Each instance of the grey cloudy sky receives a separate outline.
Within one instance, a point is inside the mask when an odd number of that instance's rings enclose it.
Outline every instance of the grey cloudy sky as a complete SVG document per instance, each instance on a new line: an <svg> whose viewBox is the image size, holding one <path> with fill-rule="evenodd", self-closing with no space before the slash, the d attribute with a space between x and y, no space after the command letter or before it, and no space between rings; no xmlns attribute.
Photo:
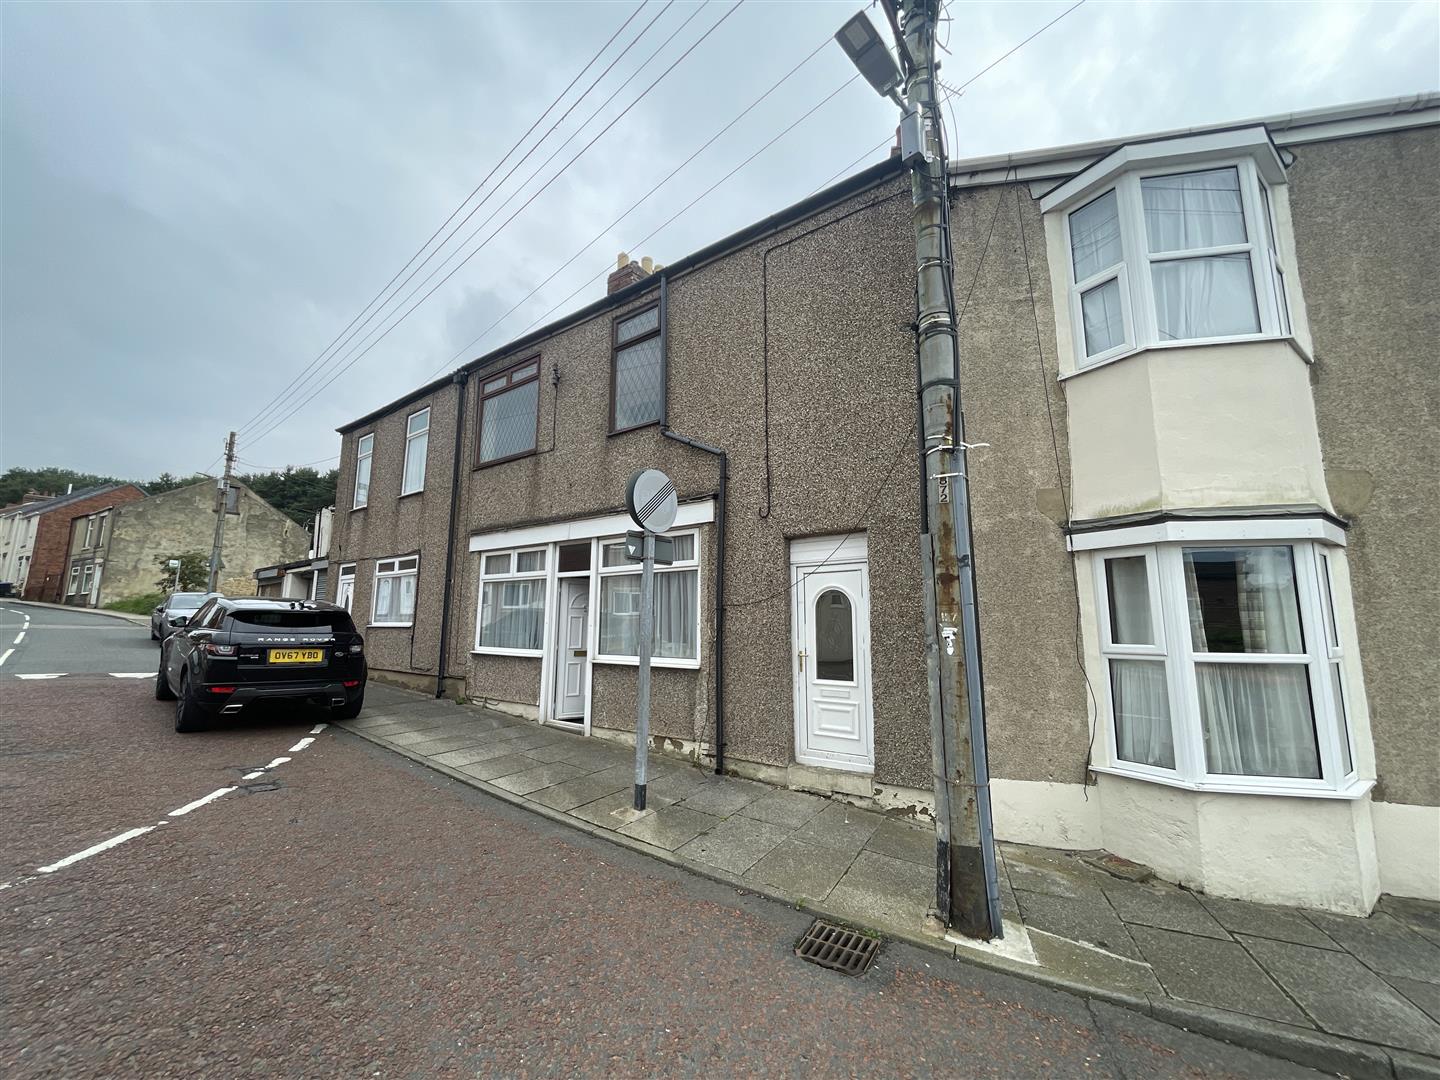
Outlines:
<svg viewBox="0 0 1440 1080"><path fill-rule="evenodd" d="M578 4L4 4L3 10L3 369L0 373L0 467L51 464L141 478L211 466L227 430L245 424L327 346L638 6L628 1ZM618 249L670 261L799 199L888 136L895 111L858 80L642 247L639 241L854 74L836 45L823 48L794 77L513 314L489 329L534 287L830 35L861 3L746 3L396 330L269 435L260 421L241 438L241 460L260 467L317 461L338 453L334 427L511 338L576 290L557 314L597 298ZM981 155L1424 91L1440 86L1440 6L1435 3L1122 3L1091 0L976 82L958 102L959 156ZM571 97L656 16L640 41L455 239L501 210L465 250L473 249L732 5L649 1ZM956 4L942 77L956 85L1069 7L1067 2ZM598 105L678 28L680 32L588 126ZM285 399L293 403L323 380L315 377Z"/></svg>

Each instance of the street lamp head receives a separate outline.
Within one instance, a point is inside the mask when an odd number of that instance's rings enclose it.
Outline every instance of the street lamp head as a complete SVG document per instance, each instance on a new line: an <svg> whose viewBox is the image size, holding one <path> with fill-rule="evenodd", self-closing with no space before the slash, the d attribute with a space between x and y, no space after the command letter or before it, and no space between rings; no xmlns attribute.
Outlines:
<svg viewBox="0 0 1440 1080"><path fill-rule="evenodd" d="M901 73L893 57L866 15L862 10L847 21L835 35L836 40L871 86L882 96L890 97L901 83Z"/></svg>

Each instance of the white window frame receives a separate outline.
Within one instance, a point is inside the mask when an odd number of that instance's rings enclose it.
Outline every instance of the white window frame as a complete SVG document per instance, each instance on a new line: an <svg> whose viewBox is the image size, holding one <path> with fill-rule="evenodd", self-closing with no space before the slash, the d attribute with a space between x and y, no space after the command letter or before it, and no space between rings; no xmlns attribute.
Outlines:
<svg viewBox="0 0 1440 1080"><path fill-rule="evenodd" d="M696 657L690 658L652 657L652 667L693 670L701 668L703 653L703 638L702 633L704 602L700 552L701 542L698 530L683 530L669 534L670 538L692 537L692 558L675 561L671 566L655 566L656 577L669 573L694 572L696 576L696 622L695 629ZM627 562L612 566L604 566L605 548L610 545L625 543L625 536L599 537L592 557L592 569L594 573L593 597L595 642L594 663L638 667L638 657L599 653L600 627L603 616L601 578L618 576L639 576L642 568L638 562Z"/></svg>
<svg viewBox="0 0 1440 1080"><path fill-rule="evenodd" d="M400 498L424 491L428 448L428 436L430 424L430 407L427 406L407 416L404 458L402 468L402 487ZM409 482L412 454L418 452L421 456L417 486L410 487ZM416 418L424 416L424 427L417 431L413 427ZM420 446L417 452L417 442Z"/></svg>
<svg viewBox="0 0 1440 1080"><path fill-rule="evenodd" d="M352 504L351 510L357 510L368 506L368 498L371 481L375 439L375 432L370 432L357 439L357 455ZM361 496L362 474L364 482L364 497Z"/></svg>
<svg viewBox="0 0 1440 1080"><path fill-rule="evenodd" d="M410 627L414 625L414 611L412 607L410 620L383 622L374 621L378 608L378 598L379 586L382 579L397 580L408 576L415 578L414 602L418 607L418 555L392 557L376 561L372 592L370 612L371 621L368 625L372 627Z"/></svg>
<svg viewBox="0 0 1440 1080"><path fill-rule="evenodd" d="M82 569L81 582L79 593L83 595L89 595L93 587L95 564L92 562L86 562Z"/></svg>
<svg viewBox="0 0 1440 1080"><path fill-rule="evenodd" d="M81 546L83 550L92 548L96 532L97 520L96 516L87 516L85 533L83 542Z"/></svg>
<svg viewBox="0 0 1440 1080"><path fill-rule="evenodd" d="M80 564L72 564L69 571L69 577L66 594L68 596L76 595L79 591L80 568Z"/></svg>
<svg viewBox="0 0 1440 1080"><path fill-rule="evenodd" d="M487 550L481 553L480 579L478 588L473 652L479 654L538 658L544 655L544 644L549 625L548 605L551 595L549 584L551 568L557 557L554 544L497 550ZM482 645L480 639L483 623L485 584L501 584L502 609L507 606L503 603L503 582L540 581L542 585L541 606L542 613L541 648L521 649ZM542 556L541 567L537 570L516 571L520 555L539 552ZM487 564L497 557L506 558L506 569L502 571L487 570ZM510 605L511 610L516 609L519 605Z"/></svg>
<svg viewBox="0 0 1440 1080"><path fill-rule="evenodd" d="M1075 369L1084 370L1146 349L1181 347L1287 338L1291 335L1288 298L1283 295L1286 271L1280 259L1271 190L1250 156L1229 156L1131 169L1063 211L1063 241ZM1242 253L1249 257L1259 328L1256 333L1167 340L1159 338L1151 269L1154 263L1190 260L1211 256ZM1148 248L1141 183L1144 179L1229 169L1237 169L1246 234L1245 243L1153 253ZM1111 191L1116 193L1122 262L1077 282L1075 275L1070 216ZM1093 356L1087 356L1080 299L1084 293L1118 276L1126 343Z"/></svg>
<svg viewBox="0 0 1440 1080"><path fill-rule="evenodd" d="M1328 552L1314 539L1247 538L1175 539L1168 543L1091 548L1098 641L1103 761L1092 764L1093 770L1200 791L1358 799L1373 783L1357 776L1353 718L1336 712L1329 665L1338 664L1344 694L1344 651L1337 618L1333 637L1330 630L1332 579ZM1293 654L1224 654L1226 663L1302 663L1306 666L1321 775L1318 779L1207 773L1186 593L1183 552L1184 548L1289 547L1292 553L1304 652ZM1159 659L1165 666L1175 757L1174 770L1120 759L1118 751L1110 659L1142 658ZM1112 645L1106 559L1145 556L1155 645Z"/></svg>
<svg viewBox="0 0 1440 1080"><path fill-rule="evenodd" d="M337 576L337 605L343 607L348 611L352 611L357 568L355 563L340 565ZM345 586L349 585L349 596L347 601Z"/></svg>

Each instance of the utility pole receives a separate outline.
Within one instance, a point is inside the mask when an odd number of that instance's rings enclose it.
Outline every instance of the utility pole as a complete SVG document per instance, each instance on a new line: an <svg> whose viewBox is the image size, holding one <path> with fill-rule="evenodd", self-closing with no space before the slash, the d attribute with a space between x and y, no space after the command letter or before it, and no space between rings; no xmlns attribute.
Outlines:
<svg viewBox="0 0 1440 1080"><path fill-rule="evenodd" d="M919 427L924 453L924 520L921 549L926 565L927 636L937 808L937 901L945 925L969 937L988 939L1001 935L1001 925L990 803L967 461L948 214L948 180L941 145L941 121L936 92L935 36L939 0L899 0L899 22L893 0L884 0L892 27L904 27L899 45L905 76L904 94L912 133L918 113L925 152L912 162L912 215L916 248Z"/></svg>
<svg viewBox="0 0 1440 1080"><path fill-rule="evenodd" d="M228 434L225 451L223 476L217 483L216 513L217 517L208 571L207 590L215 593L222 564L222 552L226 518L228 510L228 493L230 488L235 458L236 431Z"/></svg>

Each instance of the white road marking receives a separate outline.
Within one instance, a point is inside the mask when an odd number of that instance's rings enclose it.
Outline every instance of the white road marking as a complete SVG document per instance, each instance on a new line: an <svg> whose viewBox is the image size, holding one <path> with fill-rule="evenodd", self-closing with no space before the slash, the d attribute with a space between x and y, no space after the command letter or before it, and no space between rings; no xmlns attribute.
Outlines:
<svg viewBox="0 0 1440 1080"><path fill-rule="evenodd" d="M168 817L177 817L182 816L223 796L235 790L234 786L218 789L169 813Z"/></svg>
<svg viewBox="0 0 1440 1080"><path fill-rule="evenodd" d="M123 673L109 672L110 677L135 679L144 678L150 678L155 676L155 672L127 672Z"/></svg>
<svg viewBox="0 0 1440 1080"><path fill-rule="evenodd" d="M26 632L23 628L14 640L13 644L18 646L23 640Z"/></svg>
<svg viewBox="0 0 1440 1080"><path fill-rule="evenodd" d="M310 734L315 735L321 733L328 725L325 723L320 723L312 728Z"/></svg>
<svg viewBox="0 0 1440 1080"><path fill-rule="evenodd" d="M17 674L15 678L26 680L33 680L54 679L62 677L67 673L33 673L29 674Z"/></svg>
<svg viewBox="0 0 1440 1080"><path fill-rule="evenodd" d="M0 665L3 665L6 660L16 651L12 648L7 650L2 654L0 654Z"/></svg>
<svg viewBox="0 0 1440 1080"><path fill-rule="evenodd" d="M307 737L302 739L296 744L288 749L293 753L302 751L315 741L312 737Z"/></svg>
<svg viewBox="0 0 1440 1080"><path fill-rule="evenodd" d="M52 873L85 859L110 849L153 830L158 826L150 825L129 830L84 850L66 857L52 864L38 868L37 872L44 874Z"/></svg>

